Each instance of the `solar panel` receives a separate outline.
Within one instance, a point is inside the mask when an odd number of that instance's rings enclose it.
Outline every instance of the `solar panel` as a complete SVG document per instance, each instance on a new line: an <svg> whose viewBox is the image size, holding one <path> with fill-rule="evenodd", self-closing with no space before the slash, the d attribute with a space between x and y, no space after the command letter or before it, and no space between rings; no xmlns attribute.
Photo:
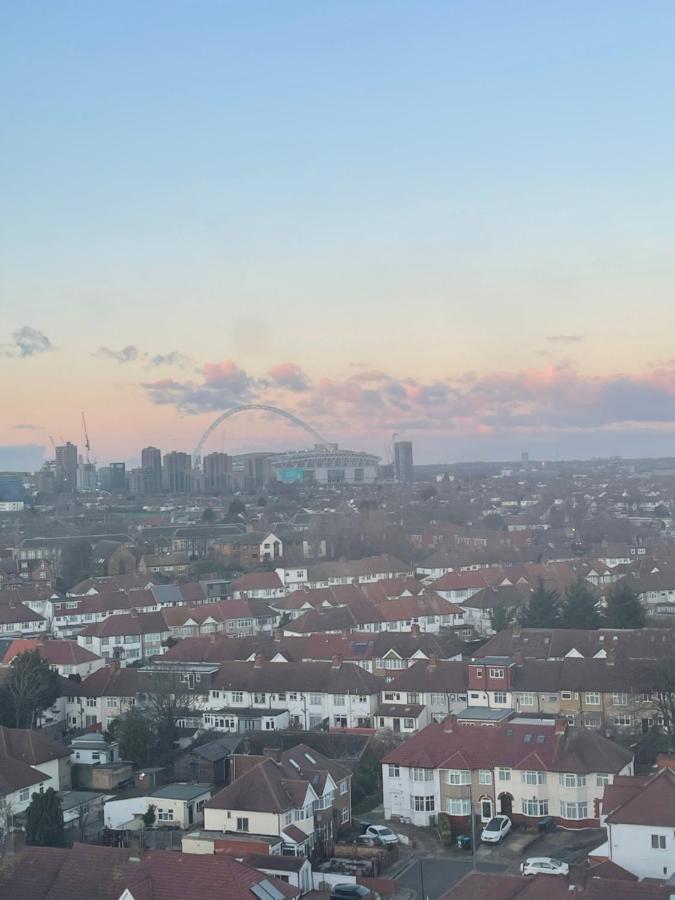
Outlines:
<svg viewBox="0 0 675 900"><path fill-rule="evenodd" d="M259 882L251 885L250 889L253 894L261 900L285 900L284 894L277 889L268 879L264 879Z"/></svg>

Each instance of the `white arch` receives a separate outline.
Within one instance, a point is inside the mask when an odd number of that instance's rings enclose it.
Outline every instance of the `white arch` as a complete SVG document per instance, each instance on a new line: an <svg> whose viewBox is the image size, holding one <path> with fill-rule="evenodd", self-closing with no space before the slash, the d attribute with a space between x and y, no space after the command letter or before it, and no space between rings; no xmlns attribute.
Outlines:
<svg viewBox="0 0 675 900"><path fill-rule="evenodd" d="M197 465L201 460L201 453L206 442L215 429L225 420L239 413L251 410L257 410L271 413L284 418L307 432L318 444L326 444L324 438L311 426L304 422L295 415L277 407L263 404L244 404L230 409L219 415L213 423L203 433L193 453L193 459Z"/></svg>

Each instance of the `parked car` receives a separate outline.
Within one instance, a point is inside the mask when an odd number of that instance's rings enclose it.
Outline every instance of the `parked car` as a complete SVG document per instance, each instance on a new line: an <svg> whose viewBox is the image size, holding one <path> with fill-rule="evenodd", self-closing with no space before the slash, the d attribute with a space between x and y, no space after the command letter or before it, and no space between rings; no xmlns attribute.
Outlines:
<svg viewBox="0 0 675 900"><path fill-rule="evenodd" d="M565 862L549 857L536 857L526 859L521 865L521 874L526 876L539 874L558 875L567 876L569 873L569 865Z"/></svg>
<svg viewBox="0 0 675 900"><path fill-rule="evenodd" d="M497 815L492 818L485 826L481 834L481 841L487 843L501 843L512 829L512 824L510 818L504 815Z"/></svg>
<svg viewBox="0 0 675 900"><path fill-rule="evenodd" d="M383 845L389 845L398 844L399 840L395 833L385 826L381 825L369 825L365 832L366 835L370 835L378 838Z"/></svg>
<svg viewBox="0 0 675 900"><path fill-rule="evenodd" d="M356 844L369 847L374 847L383 846L383 841L379 836L372 834L361 834L356 839Z"/></svg>
<svg viewBox="0 0 675 900"><path fill-rule="evenodd" d="M341 883L333 886L330 896L330 900L381 900L380 895L376 892L370 890L365 886L354 883Z"/></svg>

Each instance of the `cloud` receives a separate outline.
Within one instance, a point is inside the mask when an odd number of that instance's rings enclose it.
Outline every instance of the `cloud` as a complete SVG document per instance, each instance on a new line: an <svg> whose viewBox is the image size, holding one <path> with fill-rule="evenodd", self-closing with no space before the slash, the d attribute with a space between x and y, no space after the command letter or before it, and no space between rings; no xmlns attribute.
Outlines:
<svg viewBox="0 0 675 900"><path fill-rule="evenodd" d="M55 349L51 341L43 332L29 326L23 326L12 332L11 342L0 346L0 355L7 357L25 358L53 351Z"/></svg>
<svg viewBox="0 0 675 900"><path fill-rule="evenodd" d="M113 350L105 346L99 348L94 355L96 356L109 358L114 360L121 364L138 361L139 355L139 351L137 347L133 345L128 345L117 351Z"/></svg>
<svg viewBox="0 0 675 900"><path fill-rule="evenodd" d="M359 371L347 378L319 378L313 381L294 363L281 363L270 367L262 379L248 373L231 360L206 363L199 378L183 380L163 379L143 384L153 404L172 405L185 414L220 411L245 403L256 402L282 406L329 434L347 430L350 435L432 432L500 439L530 435L537 439L564 434L643 429L675 430L675 363L666 363L639 373L612 373L602 376L582 374L568 362L512 371L476 372L426 380L403 375L397 377L378 370Z"/></svg>
<svg viewBox="0 0 675 900"><path fill-rule="evenodd" d="M20 430L24 430L39 431L44 430L44 426L28 423L22 423L13 425L13 429Z"/></svg>
<svg viewBox="0 0 675 900"><path fill-rule="evenodd" d="M197 414L202 412L223 410L254 400L257 394L258 382L232 361L227 360L217 363L206 363L203 369L201 382L164 379L142 384L153 403L161 405L174 405L182 412L188 414Z"/></svg>
<svg viewBox="0 0 675 900"><path fill-rule="evenodd" d="M585 335L579 334L554 334L546 337L546 340L553 343L564 344L570 344L582 342L585 339Z"/></svg>
<svg viewBox="0 0 675 900"><path fill-rule="evenodd" d="M294 392L303 392L309 389L310 385L310 380L300 367L292 363L280 363L270 368L267 373L268 378L278 387L286 388Z"/></svg>
<svg viewBox="0 0 675 900"><path fill-rule="evenodd" d="M117 351L104 346L100 347L93 355L114 360L121 364L140 362L144 365L154 367L169 366L183 368L188 364L188 359L176 350L163 354L152 354L140 350L136 345L128 345Z"/></svg>

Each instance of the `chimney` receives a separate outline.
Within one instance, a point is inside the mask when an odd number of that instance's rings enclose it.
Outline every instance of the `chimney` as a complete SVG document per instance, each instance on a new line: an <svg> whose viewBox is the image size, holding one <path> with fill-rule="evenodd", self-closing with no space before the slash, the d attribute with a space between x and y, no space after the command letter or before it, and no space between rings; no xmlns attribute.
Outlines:
<svg viewBox="0 0 675 900"><path fill-rule="evenodd" d="M420 628L418 623L413 623L411 626L411 634L414 638L418 639L420 636Z"/></svg>
<svg viewBox="0 0 675 900"><path fill-rule="evenodd" d="M614 666L616 661L616 653L614 648L611 647L607 649L606 664L608 666Z"/></svg>
<svg viewBox="0 0 675 900"><path fill-rule="evenodd" d="M512 634L513 638L518 639L521 637L521 629L520 625L515 625L512 630Z"/></svg>
<svg viewBox="0 0 675 900"><path fill-rule="evenodd" d="M251 742L248 736L243 739L242 753L245 755L249 755L251 752Z"/></svg>
<svg viewBox="0 0 675 900"><path fill-rule="evenodd" d="M332 658L332 669L339 670L341 667L343 659L340 654L334 654Z"/></svg>
<svg viewBox="0 0 675 900"><path fill-rule="evenodd" d="M555 722L555 733L557 736L564 735L566 731L568 726L568 721L564 718L557 718Z"/></svg>
<svg viewBox="0 0 675 900"><path fill-rule="evenodd" d="M254 668L262 668L264 660L262 654L258 653L255 656L254 664Z"/></svg>
<svg viewBox="0 0 675 900"><path fill-rule="evenodd" d="M211 644L215 644L216 642L216 634L214 633L210 633L209 636L209 641Z"/></svg>
<svg viewBox="0 0 675 900"><path fill-rule="evenodd" d="M519 651L515 653L514 657L515 663L517 667L524 667L524 657L523 653Z"/></svg>
<svg viewBox="0 0 675 900"><path fill-rule="evenodd" d="M277 643L281 642L281 641L283 637L283 630L282 628L278 628L273 630L273 640Z"/></svg>
<svg viewBox="0 0 675 900"><path fill-rule="evenodd" d="M453 733L457 728L457 718L455 714L451 714L443 721L443 728L445 733Z"/></svg>
<svg viewBox="0 0 675 900"><path fill-rule="evenodd" d="M109 667L111 671L112 672L116 672L120 670L120 661L115 659L111 659L109 663Z"/></svg>
<svg viewBox="0 0 675 900"><path fill-rule="evenodd" d="M434 668L436 667L438 663L438 659L436 655L430 655L428 663L428 668Z"/></svg>

